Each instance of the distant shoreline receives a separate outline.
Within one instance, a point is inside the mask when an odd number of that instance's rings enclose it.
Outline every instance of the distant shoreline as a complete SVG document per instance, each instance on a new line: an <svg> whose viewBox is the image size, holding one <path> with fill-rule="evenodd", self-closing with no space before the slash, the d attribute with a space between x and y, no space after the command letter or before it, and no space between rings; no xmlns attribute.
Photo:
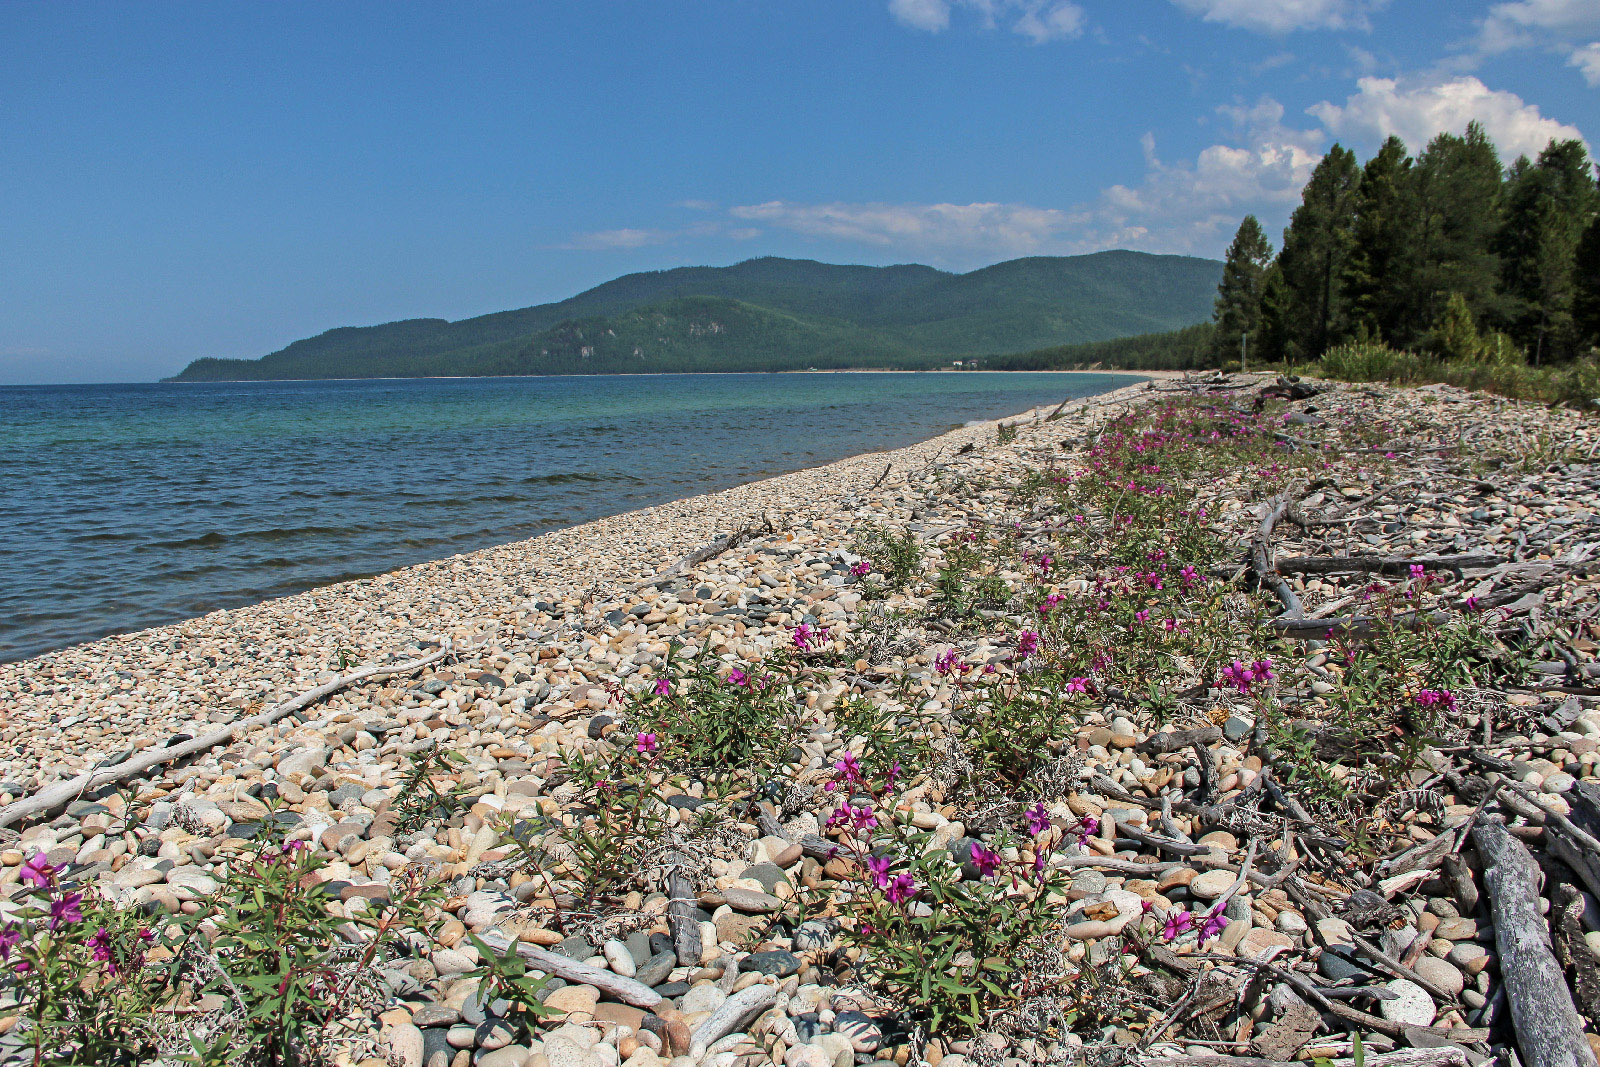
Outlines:
<svg viewBox="0 0 1600 1067"><path fill-rule="evenodd" d="M1168 370L1145 370L1121 368L1102 370L1064 369L990 370L959 371L947 368L920 370L897 368L831 368L775 371L702 371L616 372L589 374L398 376L339 378L286 378L218 379L202 381L181 381L174 378L159 379L154 382L92 383L64 383L60 384L134 385L149 384L204 385L268 383L410 381L504 380L513 379L620 378L681 376L711 377L761 374L765 375L884 374L910 375L921 374L979 375L987 374L1006 375L1035 374L1066 375L1118 375L1163 378L1181 377L1188 372ZM47 388L58 386L33 386Z"/></svg>

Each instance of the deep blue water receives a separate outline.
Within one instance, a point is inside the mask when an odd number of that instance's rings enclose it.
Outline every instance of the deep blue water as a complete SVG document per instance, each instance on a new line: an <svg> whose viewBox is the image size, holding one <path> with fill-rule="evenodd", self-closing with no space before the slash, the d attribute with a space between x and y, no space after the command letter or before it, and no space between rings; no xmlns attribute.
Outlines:
<svg viewBox="0 0 1600 1067"><path fill-rule="evenodd" d="M76 386L0 388L0 662L18 659L113 633L127 632L530 536L585 521L867 452L904 446L970 420L992 418L1127 384L1126 375L948 374L755 374Z"/></svg>

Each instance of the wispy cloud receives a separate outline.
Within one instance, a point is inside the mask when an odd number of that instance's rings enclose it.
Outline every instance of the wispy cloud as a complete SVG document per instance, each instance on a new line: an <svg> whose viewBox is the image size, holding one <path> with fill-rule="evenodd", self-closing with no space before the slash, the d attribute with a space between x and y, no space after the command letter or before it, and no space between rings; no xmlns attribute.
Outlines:
<svg viewBox="0 0 1600 1067"><path fill-rule="evenodd" d="M733 217L811 236L907 250L916 253L971 253L1024 255L1043 249L1072 224L1069 212L1023 204L985 202L962 204L831 203L807 204L776 200L731 208Z"/></svg>
<svg viewBox="0 0 1600 1067"><path fill-rule="evenodd" d="M982 26L991 30L1002 25L1038 44L1081 36L1088 27L1088 17L1083 8L1071 0L889 0L888 8L892 16L903 25L929 33L940 33L950 27L954 13L960 11L977 18Z"/></svg>
<svg viewBox="0 0 1600 1067"><path fill-rule="evenodd" d="M1491 89L1474 76L1449 78L1360 78L1355 92L1342 105L1324 101L1308 109L1334 136L1377 141L1394 133L1414 151L1419 151L1438 133L1463 131L1470 121L1479 121L1506 159L1521 154L1534 156L1552 139L1584 139L1579 129L1543 115L1537 106L1508 91Z"/></svg>
<svg viewBox="0 0 1600 1067"><path fill-rule="evenodd" d="M1476 37L1459 45L1465 52L1443 65L1447 68L1474 69L1484 57L1522 49L1536 49L1564 57L1568 66L1575 67L1590 87L1600 87L1600 4L1592 0L1503 0L1492 5L1479 23Z"/></svg>
<svg viewBox="0 0 1600 1067"><path fill-rule="evenodd" d="M1208 21L1259 32L1278 34L1308 30L1371 30L1369 15L1386 4L1388 0L1173 0L1179 7Z"/></svg>

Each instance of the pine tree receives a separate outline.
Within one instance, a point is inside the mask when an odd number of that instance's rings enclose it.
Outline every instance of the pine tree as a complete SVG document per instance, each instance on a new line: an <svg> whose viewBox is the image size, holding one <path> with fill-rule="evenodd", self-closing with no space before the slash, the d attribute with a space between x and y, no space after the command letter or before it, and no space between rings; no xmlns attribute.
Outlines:
<svg viewBox="0 0 1600 1067"><path fill-rule="evenodd" d="M1272 258L1272 249L1255 215L1246 215L1227 252L1215 305L1214 318L1217 327L1214 337L1214 351L1220 362L1239 357L1241 350L1241 338L1259 342L1254 336L1260 324L1263 275Z"/></svg>
<svg viewBox="0 0 1600 1067"><path fill-rule="evenodd" d="M1573 320L1575 254L1580 240L1594 214L1596 195L1595 183L1586 150L1579 140L1551 142L1532 165L1519 158L1509 178L1505 222L1494 243L1501 257L1501 317L1517 342L1528 350L1534 363L1569 358L1577 352L1578 339Z"/></svg>
<svg viewBox="0 0 1600 1067"><path fill-rule="evenodd" d="M1364 167L1357 194L1353 244L1343 279L1351 333L1402 345L1401 328L1405 313L1404 276L1413 239L1414 215L1407 209L1412 197L1410 186L1413 164L1401 139L1391 135Z"/></svg>
<svg viewBox="0 0 1600 1067"><path fill-rule="evenodd" d="M1483 342L1475 323L1471 312L1461 294L1451 293L1440 318L1433 331L1432 346L1437 355L1446 360L1461 361L1476 359L1482 352Z"/></svg>
<svg viewBox="0 0 1600 1067"><path fill-rule="evenodd" d="M1580 238L1574 258L1572 314L1575 334L1579 346L1600 346L1600 213L1596 214Z"/></svg>
<svg viewBox="0 0 1600 1067"><path fill-rule="evenodd" d="M1500 268L1491 242L1500 229L1502 209L1502 171L1495 148L1477 122L1471 122L1464 136L1441 134L1434 139L1417 161L1412 191L1415 232L1411 262L1400 285L1407 304L1400 340L1403 344L1426 335L1441 314L1451 293L1460 293L1476 318L1494 312Z"/></svg>
<svg viewBox="0 0 1600 1067"><path fill-rule="evenodd" d="M1351 327L1343 284L1354 242L1360 172L1354 153L1335 144L1317 166L1303 192L1301 205L1292 215L1279 261L1288 298L1283 325L1286 358L1297 360L1314 358L1349 334Z"/></svg>

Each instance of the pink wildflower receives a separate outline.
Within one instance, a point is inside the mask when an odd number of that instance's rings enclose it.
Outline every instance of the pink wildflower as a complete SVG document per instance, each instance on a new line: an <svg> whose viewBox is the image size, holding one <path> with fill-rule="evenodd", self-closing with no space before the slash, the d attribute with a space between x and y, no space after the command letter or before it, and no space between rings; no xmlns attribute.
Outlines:
<svg viewBox="0 0 1600 1067"><path fill-rule="evenodd" d="M894 862L891 857L868 856L865 862L876 885L881 889L885 889L889 886L891 879L888 873Z"/></svg>
<svg viewBox="0 0 1600 1067"><path fill-rule="evenodd" d="M53 931L65 923L82 921L83 917L80 907L83 898L82 893L66 893L60 898L52 902L50 906L49 928Z"/></svg>
<svg viewBox="0 0 1600 1067"><path fill-rule="evenodd" d="M850 573L857 578L862 578L871 572L872 568L870 563L865 560L860 560L850 568Z"/></svg>
<svg viewBox="0 0 1600 1067"><path fill-rule="evenodd" d="M1069 693L1087 693L1089 690L1089 680L1085 677L1081 676L1077 676L1070 679L1064 686L1065 691Z"/></svg>
<svg viewBox="0 0 1600 1067"><path fill-rule="evenodd" d="M1095 816L1085 816L1080 823L1078 831L1078 844L1085 847L1089 839L1100 831L1098 820Z"/></svg>
<svg viewBox="0 0 1600 1067"><path fill-rule="evenodd" d="M972 862L977 866L981 876L986 878L992 876L998 868L1000 860L999 855L975 840L970 847L970 854Z"/></svg>
<svg viewBox="0 0 1600 1067"><path fill-rule="evenodd" d="M956 650L952 648L938 655L935 662L935 667L939 674L948 675L960 670L960 657Z"/></svg>
<svg viewBox="0 0 1600 1067"><path fill-rule="evenodd" d="M1227 926L1228 920L1221 912L1221 907L1214 907L1207 912L1199 931L1199 940L1203 942L1218 934Z"/></svg>
<svg viewBox="0 0 1600 1067"><path fill-rule="evenodd" d="M792 639L795 646L802 651L810 651L814 642L818 641L819 636L816 630L808 624L803 623L793 629L792 634Z"/></svg>
<svg viewBox="0 0 1600 1067"><path fill-rule="evenodd" d="M739 668L734 668L728 675L727 681L730 685L738 687L750 684L750 676L743 670Z"/></svg>
<svg viewBox="0 0 1600 1067"><path fill-rule="evenodd" d="M1018 638L1016 649L1019 659L1026 659L1038 652L1040 639L1038 633L1033 631L1022 631Z"/></svg>
<svg viewBox="0 0 1600 1067"><path fill-rule="evenodd" d="M21 940L21 931L19 925L11 924L0 931L0 962L8 959L12 950Z"/></svg>
<svg viewBox="0 0 1600 1067"><path fill-rule="evenodd" d="M637 751L642 754L654 754L658 748L658 737L656 733L650 732L641 732L637 735L636 746Z"/></svg>
<svg viewBox="0 0 1600 1067"><path fill-rule="evenodd" d="M1034 807L1025 812L1028 827L1031 834L1037 836L1044 833L1050 829L1051 823L1049 814L1042 802L1037 802Z"/></svg>
<svg viewBox="0 0 1600 1067"><path fill-rule="evenodd" d="M665 677L661 677L656 680L653 687L654 693L659 696L669 696L671 689L671 684L669 679Z"/></svg>
<svg viewBox="0 0 1600 1067"><path fill-rule="evenodd" d="M1184 932L1193 926L1193 916L1186 910L1178 910L1168 916L1163 928L1163 939L1170 942L1174 940Z"/></svg>
<svg viewBox="0 0 1600 1067"><path fill-rule="evenodd" d="M49 885L57 870L49 862L44 852L38 852L21 867L21 879L39 888L43 888Z"/></svg>
<svg viewBox="0 0 1600 1067"><path fill-rule="evenodd" d="M918 886L909 873L901 873L892 881L887 890L887 896L890 902L900 903L911 898L917 892Z"/></svg>
<svg viewBox="0 0 1600 1067"><path fill-rule="evenodd" d="M1445 710L1453 710L1457 700L1449 690L1439 690L1423 689L1416 694L1415 699L1416 703L1424 707L1438 706Z"/></svg>

